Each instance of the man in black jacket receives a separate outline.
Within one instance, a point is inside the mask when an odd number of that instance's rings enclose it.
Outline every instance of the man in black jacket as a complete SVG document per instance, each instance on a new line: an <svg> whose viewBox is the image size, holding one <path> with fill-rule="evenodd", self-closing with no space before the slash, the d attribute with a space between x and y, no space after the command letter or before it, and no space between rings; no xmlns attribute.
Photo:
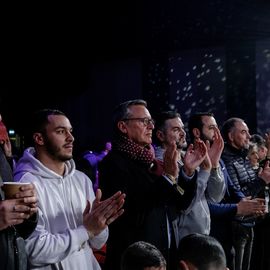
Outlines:
<svg viewBox="0 0 270 270"><path fill-rule="evenodd" d="M197 151L188 151L183 168L182 167L179 174L179 168L177 163L178 157L178 153L175 143L169 146L165 152L163 162L158 162L155 158L153 147L151 146L152 140L152 132L154 128L154 122L147 108L146 102L142 100L133 100L122 103L118 106L114 112L114 139L112 145L112 149L104 159L100 162L99 173L100 187L105 198L109 197L116 190L120 190L126 193L125 213L112 225L111 224L109 238L107 244L107 251L105 263L105 269L120 269L120 259L123 252L129 245L137 241L142 240L150 243L154 245L161 251L167 262L167 270L176 269L176 248L174 228L172 222L179 215L179 211L188 207L194 197L197 173L187 165L198 159L200 163L206 157L206 150L202 147L198 151L199 158L194 156ZM187 181L182 181L184 177L184 173L189 177ZM184 190L184 195L182 192L181 186Z"/></svg>
<svg viewBox="0 0 270 270"><path fill-rule="evenodd" d="M250 139L251 138L248 127L244 120L240 118L230 118L223 123L222 130L225 145L222 157L233 184L237 190L242 192L247 197L256 197L266 184L270 184L270 171L269 162L267 162L263 169L262 167L258 174L253 169L251 164L247 158L247 155ZM235 250L235 270L250 270L250 262L254 236L254 232L253 228L255 224L255 218L252 220L248 219L240 220L235 220L232 225L233 233L233 243ZM265 214L258 211L257 215Z"/></svg>
<svg viewBox="0 0 270 270"><path fill-rule="evenodd" d="M36 226L37 222L37 209L36 205L37 201L34 185L30 184L22 188L20 192L16 194L16 198L6 200L3 192L0 188L0 245L1 249L0 256L0 266L1 270L26 270L27 266L27 257L24 248L24 239L29 236ZM5 140L1 140L0 151L0 186L3 186L3 181L8 182L13 182L13 177L11 167L7 161L5 153L6 153L7 145L11 145L7 135Z"/></svg>

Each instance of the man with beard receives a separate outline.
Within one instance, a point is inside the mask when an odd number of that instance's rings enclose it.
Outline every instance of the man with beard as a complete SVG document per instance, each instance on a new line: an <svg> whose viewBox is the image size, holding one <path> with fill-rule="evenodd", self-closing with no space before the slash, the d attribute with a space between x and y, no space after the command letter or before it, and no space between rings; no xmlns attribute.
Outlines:
<svg viewBox="0 0 270 270"><path fill-rule="evenodd" d="M218 168L218 162L223 146L223 141L219 133L212 147L208 149L205 159L199 162L193 163L193 169L198 171L196 194L190 206L179 215L178 220L178 232L179 236L178 241L183 237L191 233L198 233L209 234L210 230L210 214L206 198L215 202L219 202L222 198L225 190L224 180L223 175ZM186 165L186 161L182 159L183 155L183 150L186 146L186 134L184 130L184 126L179 114L172 111L162 112L157 118L156 135L159 142L160 146L156 148L156 156L162 160L165 149L173 142L176 142L178 150L178 163L179 167ZM202 144L206 148L206 144L198 138L188 147L194 147L195 151L198 144Z"/></svg>
<svg viewBox="0 0 270 270"><path fill-rule="evenodd" d="M23 182L33 182L36 186L38 198L39 217L37 226L35 230L26 241L26 250L31 264L29 269L40 269L44 270L57 269L69 270L73 269L88 270L97 270L101 269L92 252L92 248L100 249L105 243L108 236L108 225L121 215L125 195L117 191L113 196L101 202L101 191L97 190L96 197L90 179L84 174L76 169L72 156L74 138L72 134L72 127L69 120L60 110L45 109L37 112L33 115L31 132L35 147L30 147L24 151L23 157L18 161L15 173L15 178Z"/></svg>
<svg viewBox="0 0 270 270"><path fill-rule="evenodd" d="M110 196L117 190L123 190L126 194L125 212L110 228L110 233L107 245L107 251L105 263L105 269L112 270L120 269L120 265L121 255L128 246L133 243L141 240L153 244L161 251L167 262L167 270L175 270L177 266L176 249L172 227L172 222L177 212L187 207L193 198L195 192L196 182L196 173L191 166L196 159L200 162L205 158L206 150L202 144L198 145L197 150L193 151L189 150L185 158L186 162L189 166L185 165L180 170L177 164L178 154L175 141L165 150L163 163L155 159L154 151L152 145L152 132L154 128L154 122L148 109L146 101L138 99L139 100L129 100L118 105L115 109L113 115L113 125L114 131L112 143L112 149L105 158L101 161L99 169L100 185L103 191L104 197ZM189 181L184 181L183 174L187 174L190 178ZM178 177L178 184L176 180Z"/></svg>
<svg viewBox="0 0 270 270"><path fill-rule="evenodd" d="M223 123L222 132L225 143L225 147L222 156L229 175L235 187L243 192L245 196L256 197L264 187L264 186L270 182L270 172L269 161L267 161L264 167L259 170L258 175L253 169L251 164L247 158L248 150L251 136L247 125L243 119L234 117L227 120ZM254 220L235 220L233 223L233 242L235 250L235 270L250 270L250 263L254 234L253 228L255 224ZM259 210L257 214L261 214Z"/></svg>
<svg viewBox="0 0 270 270"><path fill-rule="evenodd" d="M220 158L219 165L225 177L226 191L224 197L220 203L213 203L212 201L208 201L211 217L211 229L210 234L219 240L223 247L227 258L227 265L230 269L234 270L234 260L232 246L232 236L231 223L237 216L242 217L256 214L257 211L262 211L264 208L260 200L255 199L245 198L245 195L240 191L235 188L231 180L225 167L224 163ZM190 119L189 124L191 135L190 133L191 138L199 138L206 142L207 140L212 145L215 139L216 133L217 131L219 133L216 121L213 114L208 112L199 112L192 115Z"/></svg>

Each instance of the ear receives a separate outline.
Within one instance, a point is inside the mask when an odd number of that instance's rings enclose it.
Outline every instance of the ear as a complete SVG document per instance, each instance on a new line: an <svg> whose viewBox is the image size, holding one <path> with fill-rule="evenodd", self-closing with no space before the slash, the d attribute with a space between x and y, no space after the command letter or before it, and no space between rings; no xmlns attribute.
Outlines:
<svg viewBox="0 0 270 270"><path fill-rule="evenodd" d="M180 268L178 269L183 270L192 270L192 268L189 268L188 264L184 261L182 260L180 260L179 264Z"/></svg>
<svg viewBox="0 0 270 270"><path fill-rule="evenodd" d="M159 130L156 131L156 136L158 139L159 140L162 142L164 142L164 136L165 138L163 131Z"/></svg>
<svg viewBox="0 0 270 270"><path fill-rule="evenodd" d="M44 141L43 137L41 133L34 133L33 138L35 143L39 145L44 145Z"/></svg>
<svg viewBox="0 0 270 270"><path fill-rule="evenodd" d="M198 128L193 128L192 132L193 132L194 137L198 139L199 137L200 139L200 134L201 136L200 131Z"/></svg>
<svg viewBox="0 0 270 270"><path fill-rule="evenodd" d="M228 134L228 138L230 142L233 142L234 140L232 132L229 132Z"/></svg>
<svg viewBox="0 0 270 270"><path fill-rule="evenodd" d="M118 128L122 133L127 134L128 130L127 131L126 123L123 121L119 121L117 124Z"/></svg>

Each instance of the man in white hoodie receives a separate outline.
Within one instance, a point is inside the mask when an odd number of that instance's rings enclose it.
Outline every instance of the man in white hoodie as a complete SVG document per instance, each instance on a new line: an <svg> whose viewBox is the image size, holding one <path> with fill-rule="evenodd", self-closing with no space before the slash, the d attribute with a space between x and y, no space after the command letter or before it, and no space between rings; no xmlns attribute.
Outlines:
<svg viewBox="0 0 270 270"><path fill-rule="evenodd" d="M101 201L101 191L98 190L95 197L91 181L86 175L75 169L75 164L72 158L73 142L72 127L69 120L61 111L48 109L36 112L31 122L31 132L34 142L34 146L26 149L23 156L18 162L14 178L23 182L33 182L36 187L38 198L39 217L38 224L35 230L26 241L26 249L30 263L30 269L38 269L47 270L52 269L77 270L97 270L101 269L92 252L92 248L99 249L105 244L108 237L108 225L123 213L122 207L124 202L125 194L118 192L105 201Z"/></svg>

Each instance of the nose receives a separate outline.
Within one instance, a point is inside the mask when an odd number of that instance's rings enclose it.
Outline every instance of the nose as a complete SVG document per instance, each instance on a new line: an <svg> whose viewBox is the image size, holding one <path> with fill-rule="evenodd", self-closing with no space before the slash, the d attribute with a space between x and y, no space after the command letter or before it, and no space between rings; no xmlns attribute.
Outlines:
<svg viewBox="0 0 270 270"><path fill-rule="evenodd" d="M153 130L155 126L153 121L150 121L147 126L149 128Z"/></svg>
<svg viewBox="0 0 270 270"><path fill-rule="evenodd" d="M179 134L182 136L186 136L186 132L183 127L182 129L181 127Z"/></svg>
<svg viewBox="0 0 270 270"><path fill-rule="evenodd" d="M71 132L68 131L67 134L67 140L73 142L74 141L74 137Z"/></svg>

